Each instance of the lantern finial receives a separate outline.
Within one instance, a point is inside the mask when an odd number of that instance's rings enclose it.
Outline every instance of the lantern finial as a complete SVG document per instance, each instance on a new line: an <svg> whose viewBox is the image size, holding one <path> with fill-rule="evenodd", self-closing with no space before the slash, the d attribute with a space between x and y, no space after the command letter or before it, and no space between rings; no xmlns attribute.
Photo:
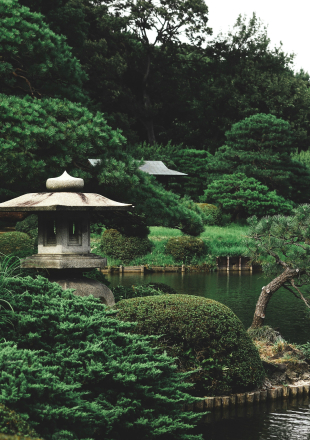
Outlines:
<svg viewBox="0 0 310 440"><path fill-rule="evenodd" d="M49 191L56 192L71 192L69 191L77 192L81 192L84 186L84 180L81 178L76 178L71 176L65 171L62 175L56 178L51 178L47 179L46 183L46 187Z"/></svg>

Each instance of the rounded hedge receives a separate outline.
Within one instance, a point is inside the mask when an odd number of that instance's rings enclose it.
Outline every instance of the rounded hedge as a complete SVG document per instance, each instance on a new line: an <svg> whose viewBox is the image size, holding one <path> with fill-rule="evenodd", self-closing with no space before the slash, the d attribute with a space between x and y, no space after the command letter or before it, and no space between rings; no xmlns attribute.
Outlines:
<svg viewBox="0 0 310 440"><path fill-rule="evenodd" d="M171 255L175 260L179 262L188 263L195 257L199 257L203 256L206 252L206 247L205 243L202 239L186 236L182 236L180 237L173 237L168 240L165 250L165 253Z"/></svg>
<svg viewBox="0 0 310 440"><path fill-rule="evenodd" d="M101 245L102 249L106 255L115 259L119 259L124 263L128 263L132 260L138 257L145 255L150 252L151 248L151 243L148 238L143 238L135 236L129 236L123 235L115 229L106 229L102 235L101 240Z"/></svg>
<svg viewBox="0 0 310 440"><path fill-rule="evenodd" d="M137 325L132 332L144 335L161 335L156 341L156 345L161 352L165 352L170 356L176 357L176 361L179 373L193 371L188 380L195 383L192 393L197 396L212 395L250 390L260 385L264 377L264 372L258 352L244 328L242 323L228 307L216 301L202 297L176 294L178 295L164 295L153 297L137 298L120 301L115 307L118 311L118 319L125 321L136 321Z"/></svg>
<svg viewBox="0 0 310 440"><path fill-rule="evenodd" d="M10 254L33 249L34 244L32 239L30 238L28 234L22 232L15 231L11 232L0 234L0 253L7 255Z"/></svg>
<svg viewBox="0 0 310 440"><path fill-rule="evenodd" d="M220 225L222 221L222 213L220 209L214 205L213 204L203 203L197 203L197 205L202 211L204 215L203 220L204 220L204 224L209 225Z"/></svg>

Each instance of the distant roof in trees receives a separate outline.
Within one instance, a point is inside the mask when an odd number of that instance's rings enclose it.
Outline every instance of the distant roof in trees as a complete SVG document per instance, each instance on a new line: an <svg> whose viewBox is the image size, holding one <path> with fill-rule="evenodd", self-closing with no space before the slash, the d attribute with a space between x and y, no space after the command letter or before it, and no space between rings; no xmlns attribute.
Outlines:
<svg viewBox="0 0 310 440"><path fill-rule="evenodd" d="M140 170L152 175L163 176L186 176L187 174L173 170L167 168L165 164L161 161L145 161L143 165L139 167Z"/></svg>

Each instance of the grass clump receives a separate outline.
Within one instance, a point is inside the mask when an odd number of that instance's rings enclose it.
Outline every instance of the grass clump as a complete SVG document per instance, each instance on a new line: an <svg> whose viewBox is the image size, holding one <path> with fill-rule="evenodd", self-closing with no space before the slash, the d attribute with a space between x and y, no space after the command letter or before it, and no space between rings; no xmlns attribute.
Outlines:
<svg viewBox="0 0 310 440"><path fill-rule="evenodd" d="M200 237L207 242L208 246L208 253L215 257L228 256L241 256L245 254L247 250L246 246L243 243L245 237L247 233L248 227L236 224L232 224L226 227L214 226L206 226L204 231Z"/></svg>
<svg viewBox="0 0 310 440"><path fill-rule="evenodd" d="M136 321L137 325L131 332L146 335L158 335L156 346L160 352L165 352L169 355L175 357L179 372L191 372L190 381L194 383L193 394L201 396L249 390L254 388L262 382L264 373L258 353L254 345L240 321L229 308L215 301L201 297L176 294L178 295L164 295L141 298L137 298L120 301L115 307L118 311L118 319L125 321Z"/></svg>

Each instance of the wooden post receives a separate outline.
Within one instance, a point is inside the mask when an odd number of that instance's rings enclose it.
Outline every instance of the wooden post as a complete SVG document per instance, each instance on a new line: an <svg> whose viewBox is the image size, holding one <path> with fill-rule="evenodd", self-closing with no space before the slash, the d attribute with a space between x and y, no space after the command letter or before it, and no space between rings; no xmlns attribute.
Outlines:
<svg viewBox="0 0 310 440"><path fill-rule="evenodd" d="M141 265L140 267L141 273L145 274L144 273L145 268L144 265Z"/></svg>
<svg viewBox="0 0 310 440"><path fill-rule="evenodd" d="M219 260L218 262L219 258L217 256L216 258L216 266L218 271L219 267Z"/></svg>
<svg viewBox="0 0 310 440"><path fill-rule="evenodd" d="M242 257L239 257L239 271L243 270L242 269Z"/></svg>
<svg viewBox="0 0 310 440"><path fill-rule="evenodd" d="M227 256L227 271L231 270L229 268L229 256Z"/></svg>
<svg viewBox="0 0 310 440"><path fill-rule="evenodd" d="M185 272L185 265L183 264L182 263L181 272Z"/></svg>

